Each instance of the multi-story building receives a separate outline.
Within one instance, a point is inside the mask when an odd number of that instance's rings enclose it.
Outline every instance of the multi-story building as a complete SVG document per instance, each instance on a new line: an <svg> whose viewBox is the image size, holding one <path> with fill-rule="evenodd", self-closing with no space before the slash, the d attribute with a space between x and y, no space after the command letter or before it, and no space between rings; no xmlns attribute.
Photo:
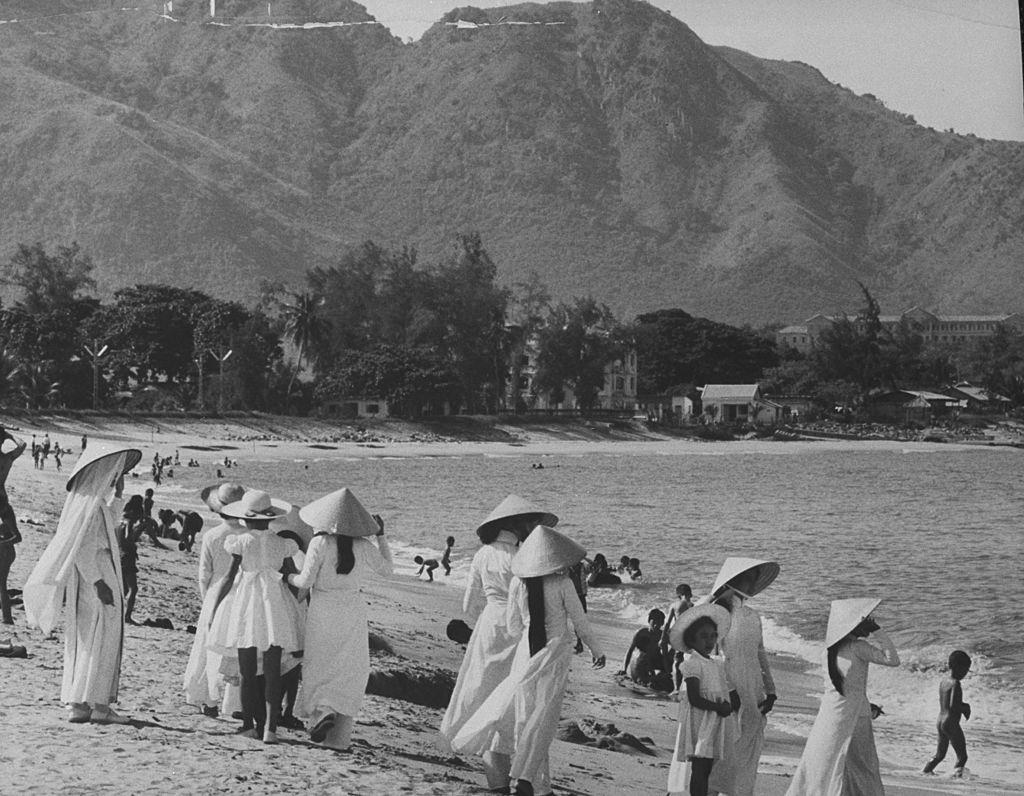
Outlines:
<svg viewBox="0 0 1024 796"><path fill-rule="evenodd" d="M981 337L991 336L1000 324L1024 328L1024 316L1019 313L991 315L939 315L916 306L898 315L880 315L879 319L883 326L891 328L898 326L905 320L928 342L961 342ZM819 313L806 320L803 324L787 326L776 332L776 340L780 348L791 347L803 353L810 351L823 331L844 316L839 315L824 315ZM852 321L855 316L845 316Z"/></svg>
<svg viewBox="0 0 1024 796"><path fill-rule="evenodd" d="M638 377L637 352L631 347L622 357L611 360L605 365L603 386L598 393L594 408L605 410L635 411L638 405L637 397ZM555 396L545 392L535 391L533 382L537 371L538 348L536 338L528 340L523 355L524 359L519 384L519 392L523 405L534 409L551 410L572 410L580 407L571 387L566 384L563 388L561 401L554 400Z"/></svg>

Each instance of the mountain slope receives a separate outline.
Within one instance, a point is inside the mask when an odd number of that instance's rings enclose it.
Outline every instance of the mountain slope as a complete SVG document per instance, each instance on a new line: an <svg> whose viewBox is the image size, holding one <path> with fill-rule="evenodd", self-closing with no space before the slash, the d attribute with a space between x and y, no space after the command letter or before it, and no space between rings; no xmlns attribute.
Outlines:
<svg viewBox="0 0 1024 796"><path fill-rule="evenodd" d="M737 51L706 46L680 21L637 0L609 0L452 11L414 44L401 44L351 0L273 2L269 19L264 2L221 1L214 21L205 2L176 0L170 20L159 15L160 7L82 14L80 2L0 2L0 18L32 19L0 26L0 103L11 110L0 122L0 245L11 251L18 241L63 242L75 237L94 255L106 290L129 281L160 279L240 298L251 297L263 276L298 282L306 268L331 262L344 248L370 237L387 246L416 245L425 263L445 253L454 233L477 229L509 284L537 269L559 299L590 292L625 315L668 305L735 323L799 319L817 310L857 306L859 278L891 309L918 303L953 311L1000 311L1024 307L1024 281L1016 278L1024 250L1024 145L935 132L829 82L807 65L766 61ZM298 30L310 22L360 23Z"/></svg>

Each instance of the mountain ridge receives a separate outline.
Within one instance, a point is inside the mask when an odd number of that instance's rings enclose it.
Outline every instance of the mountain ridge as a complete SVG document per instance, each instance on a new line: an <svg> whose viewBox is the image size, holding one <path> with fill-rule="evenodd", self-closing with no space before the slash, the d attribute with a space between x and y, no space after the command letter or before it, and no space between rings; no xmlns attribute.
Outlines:
<svg viewBox="0 0 1024 796"><path fill-rule="evenodd" d="M682 22L638 0L454 9L412 44L403 44L350 0L274 3L273 18L250 0L217 3L223 27L209 24L204 3L175 0L172 20L123 12L0 27L0 101L12 110L0 131L0 243L12 251L18 242L79 242L95 257L101 291L140 281L168 281L243 300L252 298L261 277L300 283L306 268L335 262L345 248L370 238L387 247L416 246L424 264L443 256L456 232L479 230L506 284L538 271L559 300L590 292L624 315L670 306L730 322L794 321L823 310L857 307L860 280L889 308L920 304L947 311L1005 311L1024 307L1024 282L1017 277L1024 246L1024 146L920 128L910 118L831 83L810 65L760 59L733 49L707 46ZM303 30L242 26L348 20L350 27ZM75 4L48 0L38 7L58 12ZM4 17L30 4L3 2Z"/></svg>

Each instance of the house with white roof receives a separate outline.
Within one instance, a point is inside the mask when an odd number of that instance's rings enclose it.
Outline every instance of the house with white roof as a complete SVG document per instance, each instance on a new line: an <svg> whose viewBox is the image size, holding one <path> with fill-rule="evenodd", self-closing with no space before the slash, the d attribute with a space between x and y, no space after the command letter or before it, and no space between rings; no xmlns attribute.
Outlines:
<svg viewBox="0 0 1024 796"><path fill-rule="evenodd" d="M781 421L783 410L781 405L763 397L758 384L709 384L700 389L703 413L710 422L735 423L776 423Z"/></svg>

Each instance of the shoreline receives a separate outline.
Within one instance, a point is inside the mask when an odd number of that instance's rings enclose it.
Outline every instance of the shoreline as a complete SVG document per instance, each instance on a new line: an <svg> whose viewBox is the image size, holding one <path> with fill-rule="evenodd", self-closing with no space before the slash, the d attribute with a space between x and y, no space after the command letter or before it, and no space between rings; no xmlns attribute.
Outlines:
<svg viewBox="0 0 1024 796"><path fill-rule="evenodd" d="M161 794L177 790L217 792L244 788L260 794L302 789L357 794L402 792L461 795L483 793L483 779L478 760L450 756L436 748L433 739L444 711L385 696L369 695L356 724L354 752L341 754L310 745L305 734L285 730L277 747L235 737L233 721L207 718L183 703L179 686L193 637L184 630L198 615L199 601L194 581L198 546L192 554L140 545L138 620L169 618L175 630L127 626L120 709L135 721L124 728L68 725L58 700L63 643L26 628L22 611L15 611L16 626L0 628L0 639L28 646L28 660L0 659L0 677L22 686L0 692L0 710L17 729L17 737L4 745L5 762L12 764L8 787L29 793L53 793L55 769L66 788ZM595 616L596 631L611 661L604 671L592 671L586 653L574 660L562 715L590 733L595 725L609 724L642 740L650 738L651 756L618 744L611 748L556 741L552 748L552 770L557 793L619 796L627 786L639 793L663 793L675 731L676 703L621 683L613 677L636 626L617 617ZM198 441L205 458L237 450L239 456L286 460L298 455L339 457L481 455L539 456L572 453L614 453L630 449L620 440L534 439L512 444L492 440L460 443L411 441L383 443L383 448L349 440L328 451L304 441L232 441L187 429L130 435L131 428L94 428L89 438L134 443L144 451L143 463L178 444L184 454ZM374 670L397 679L440 672L455 675L463 650L445 638L446 621L459 616L460 590L398 574L366 588L371 630L389 643L395 654L374 653ZM768 796L784 794L805 739L778 729L787 716L813 716L823 681L813 665L799 658L771 652L772 666L779 687L778 722L769 721L757 793ZM64 481L74 462L70 456L62 473L34 470L26 454L15 463L8 484L24 537L8 585L20 588L49 538L64 499ZM976 781L917 776L891 762L880 748L888 793L904 796L932 793L1005 794L1013 790ZM724 446L686 440L635 441L646 451L713 452ZM918 443L880 441L859 443L846 440L805 445L858 449L882 447L899 450ZM802 449L805 444L754 441L724 445L727 451ZM176 500L199 510L208 523L213 515L199 503L197 490L173 485ZM49 432L61 440L70 431ZM98 746L110 753L95 755Z"/></svg>

